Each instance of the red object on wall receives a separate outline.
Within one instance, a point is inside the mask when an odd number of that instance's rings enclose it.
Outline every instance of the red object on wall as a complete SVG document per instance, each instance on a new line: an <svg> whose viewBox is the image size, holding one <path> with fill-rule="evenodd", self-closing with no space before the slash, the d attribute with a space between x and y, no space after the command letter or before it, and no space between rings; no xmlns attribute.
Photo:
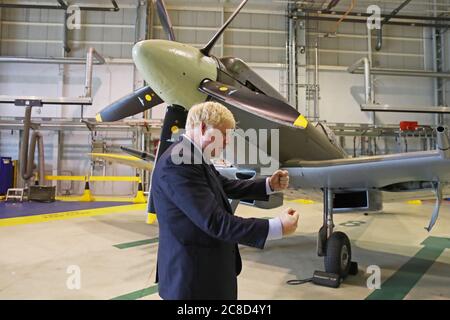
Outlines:
<svg viewBox="0 0 450 320"><path fill-rule="evenodd" d="M418 127L418 122L416 121L401 121L400 124L400 129L404 131L407 130L416 130Z"/></svg>

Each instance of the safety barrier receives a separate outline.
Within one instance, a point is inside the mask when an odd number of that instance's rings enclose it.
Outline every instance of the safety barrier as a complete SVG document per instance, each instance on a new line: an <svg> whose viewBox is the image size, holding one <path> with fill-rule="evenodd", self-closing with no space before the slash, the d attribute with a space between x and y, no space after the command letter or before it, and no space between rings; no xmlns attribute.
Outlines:
<svg viewBox="0 0 450 320"><path fill-rule="evenodd" d="M144 196L141 177L137 176L52 176L49 175L44 178L49 181L78 181L85 182L85 186L83 194L80 199L80 201L87 202L96 201L90 190L90 182L104 182L108 181L113 182L138 182L138 190L136 195L133 199L133 203L146 203L146 197Z"/></svg>

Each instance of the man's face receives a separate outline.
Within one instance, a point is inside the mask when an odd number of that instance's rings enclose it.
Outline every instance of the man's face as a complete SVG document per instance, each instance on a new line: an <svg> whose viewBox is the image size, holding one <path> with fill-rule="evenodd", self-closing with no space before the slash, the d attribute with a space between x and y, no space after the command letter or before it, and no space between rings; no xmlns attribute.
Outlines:
<svg viewBox="0 0 450 320"><path fill-rule="evenodd" d="M216 128L206 126L205 124L202 124L202 148L204 153L208 156L215 157L219 156L221 152L225 149L226 145L231 141L229 135L232 129L234 129L231 125L227 123L223 123L215 127Z"/></svg>

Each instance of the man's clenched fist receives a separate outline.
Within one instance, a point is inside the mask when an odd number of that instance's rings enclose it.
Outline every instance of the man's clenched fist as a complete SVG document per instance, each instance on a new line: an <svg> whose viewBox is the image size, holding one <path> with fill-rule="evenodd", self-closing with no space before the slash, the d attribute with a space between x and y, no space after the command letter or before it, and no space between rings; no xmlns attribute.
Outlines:
<svg viewBox="0 0 450 320"><path fill-rule="evenodd" d="M270 178L269 181L270 186L273 191L279 191L287 189L287 188L289 184L289 176L288 171L282 170L276 170Z"/></svg>
<svg viewBox="0 0 450 320"><path fill-rule="evenodd" d="M284 210L280 216L280 218L282 225L283 236L291 234L295 232L296 231L298 222L299 216L298 212L291 208L289 208Z"/></svg>

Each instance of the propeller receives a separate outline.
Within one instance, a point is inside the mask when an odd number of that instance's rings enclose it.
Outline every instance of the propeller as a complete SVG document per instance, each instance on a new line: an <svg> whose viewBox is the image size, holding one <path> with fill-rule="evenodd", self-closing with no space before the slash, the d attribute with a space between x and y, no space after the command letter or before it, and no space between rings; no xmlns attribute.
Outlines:
<svg viewBox="0 0 450 320"><path fill-rule="evenodd" d="M120 120L127 117L140 113L164 102L150 87L146 86L104 108L104 109L97 114L96 118L98 122L107 121L107 122ZM200 50L204 55L209 56L212 49L222 34L248 1L249 0L243 0L238 7L224 24L207 44L204 48ZM168 35L170 40L175 41L173 27L164 2L163 0L155 0L158 15L164 30ZM188 108L191 106L182 106Z"/></svg>
<svg viewBox="0 0 450 320"><path fill-rule="evenodd" d="M146 86L140 89L139 89L133 93L126 96L106 107L96 115L96 120L99 122L110 122L120 120L129 116L131 116L147 110L164 102L149 86Z"/></svg>
<svg viewBox="0 0 450 320"><path fill-rule="evenodd" d="M163 0L156 0L155 3L156 1L157 12L162 26L164 30L168 36L170 41L176 41L174 33L172 24L167 10L165 4Z"/></svg>

